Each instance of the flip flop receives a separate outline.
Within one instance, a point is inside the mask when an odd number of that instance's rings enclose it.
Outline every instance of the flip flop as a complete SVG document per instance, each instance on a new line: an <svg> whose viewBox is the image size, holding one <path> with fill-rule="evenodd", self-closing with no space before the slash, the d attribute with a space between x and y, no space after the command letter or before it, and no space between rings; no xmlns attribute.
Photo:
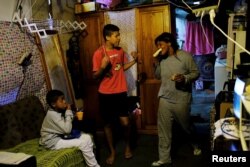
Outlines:
<svg viewBox="0 0 250 167"><path fill-rule="evenodd" d="M125 159L131 159L133 156L133 154L131 153L126 153L124 156Z"/></svg>
<svg viewBox="0 0 250 167"><path fill-rule="evenodd" d="M106 159L106 163L109 165L113 165L115 158L115 157L110 156Z"/></svg>
<svg viewBox="0 0 250 167"><path fill-rule="evenodd" d="M125 149L124 156L125 159L130 159L134 156L133 155L129 146L128 145Z"/></svg>

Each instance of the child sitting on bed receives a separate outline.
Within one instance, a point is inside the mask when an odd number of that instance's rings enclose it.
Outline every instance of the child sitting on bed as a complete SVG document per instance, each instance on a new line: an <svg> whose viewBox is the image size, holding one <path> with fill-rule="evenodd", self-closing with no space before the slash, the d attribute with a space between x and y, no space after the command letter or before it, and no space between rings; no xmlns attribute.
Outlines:
<svg viewBox="0 0 250 167"><path fill-rule="evenodd" d="M74 116L70 106L65 100L63 92L56 90L50 90L46 96L46 100L50 108L49 109L44 119L40 133L41 133L41 137L39 143L45 147L50 149L55 150L66 148L78 147L82 152L84 159L86 160L87 166L92 167L99 167L93 151L93 142L90 135L84 133L80 133L79 135L74 138L68 139L63 138L63 136L70 134L72 130L72 123Z"/></svg>

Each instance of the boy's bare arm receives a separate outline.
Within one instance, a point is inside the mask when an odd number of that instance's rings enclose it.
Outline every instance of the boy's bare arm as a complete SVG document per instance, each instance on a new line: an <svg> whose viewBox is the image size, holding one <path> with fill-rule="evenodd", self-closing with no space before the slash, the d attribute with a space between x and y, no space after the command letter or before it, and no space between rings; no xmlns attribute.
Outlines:
<svg viewBox="0 0 250 167"><path fill-rule="evenodd" d="M132 51L134 52L131 52L131 57L132 55L133 59L131 62L124 64L124 68L123 66L125 72L127 70L135 64L137 63L138 57L138 53L136 51Z"/></svg>
<svg viewBox="0 0 250 167"><path fill-rule="evenodd" d="M98 70L93 72L93 78L96 79L100 78L105 74L105 70L108 65L110 62L109 58L106 56L105 55L102 59L101 65L99 69Z"/></svg>

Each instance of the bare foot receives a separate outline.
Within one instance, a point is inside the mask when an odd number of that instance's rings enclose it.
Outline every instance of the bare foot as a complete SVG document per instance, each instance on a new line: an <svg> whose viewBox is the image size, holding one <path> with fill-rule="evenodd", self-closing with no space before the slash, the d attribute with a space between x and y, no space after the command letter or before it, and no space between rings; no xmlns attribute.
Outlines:
<svg viewBox="0 0 250 167"><path fill-rule="evenodd" d="M115 157L115 153L111 153L109 157L106 159L106 163L109 165L112 165L114 163Z"/></svg>
<svg viewBox="0 0 250 167"><path fill-rule="evenodd" d="M132 151L131 150L129 146L126 146L124 155L125 159L129 159L133 157Z"/></svg>

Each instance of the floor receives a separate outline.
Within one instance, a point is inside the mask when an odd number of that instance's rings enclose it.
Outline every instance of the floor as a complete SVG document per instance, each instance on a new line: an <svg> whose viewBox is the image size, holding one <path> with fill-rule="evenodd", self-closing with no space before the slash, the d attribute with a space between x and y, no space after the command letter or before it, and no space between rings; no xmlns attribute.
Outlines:
<svg viewBox="0 0 250 167"><path fill-rule="evenodd" d="M198 156L193 155L193 150L189 143L186 142L184 133L182 131L176 124L174 131L172 151L172 157L173 163L172 167L188 167L201 166L205 167L208 166L208 160L210 152L210 117L209 113L212 106L214 102L214 98L213 85L209 84L210 85L203 90L193 90L193 102L191 108L191 115L198 134L198 142L202 150L202 154ZM126 160L123 153L124 148L124 144L122 140L118 142L116 146L117 154L115 162L112 166L115 167L150 167L153 161L157 160L158 156L158 135L152 135L138 134L136 139L136 143L134 143L134 149L133 153L134 155L132 159ZM98 134L97 141L99 149L98 154L98 161L102 167L111 166L104 163L108 155L108 149L106 144L105 139L103 134Z"/></svg>
<svg viewBox="0 0 250 167"><path fill-rule="evenodd" d="M196 90L194 86L193 88L192 97L193 97L191 107L191 116L195 125L196 125L197 129L201 134L205 133L205 134L210 131L210 113L211 109L213 106L215 101L214 88L214 82L204 82L204 89L200 90Z"/></svg>
<svg viewBox="0 0 250 167"><path fill-rule="evenodd" d="M157 147L158 143L158 139L157 135L142 135L142 134L138 136L137 145L134 149L132 158L128 160L124 158L123 149L124 151L124 144L121 140L116 146L117 153L116 154L116 160L112 166L115 167L150 167L152 162L158 159L158 151ZM175 138L174 143L172 149L172 157L173 163L172 167L191 167L200 166L207 167L204 162L208 163L207 156L209 153L209 146L207 138L202 137L203 144L201 146L202 150L202 154L198 156L193 155L193 151L189 144L185 142L185 138L179 136L179 139ZM103 142L100 146L100 156L98 160L102 167L108 167L112 165L107 165L105 161L108 155L109 155L107 147ZM99 140L105 139L100 137Z"/></svg>

